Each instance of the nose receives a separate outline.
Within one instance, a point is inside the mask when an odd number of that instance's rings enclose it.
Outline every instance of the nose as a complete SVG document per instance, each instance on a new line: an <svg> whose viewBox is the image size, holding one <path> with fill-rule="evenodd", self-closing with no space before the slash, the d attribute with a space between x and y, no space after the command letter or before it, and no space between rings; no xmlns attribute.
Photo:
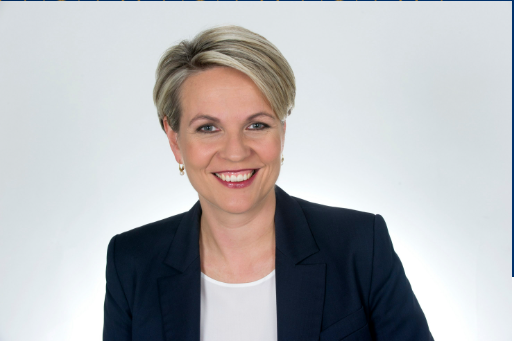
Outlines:
<svg viewBox="0 0 514 344"><path fill-rule="evenodd" d="M243 133L226 133L225 137L223 141L222 146L219 152L219 156L224 159L234 162L242 161L250 155L251 153L250 147L245 143L245 139Z"/></svg>

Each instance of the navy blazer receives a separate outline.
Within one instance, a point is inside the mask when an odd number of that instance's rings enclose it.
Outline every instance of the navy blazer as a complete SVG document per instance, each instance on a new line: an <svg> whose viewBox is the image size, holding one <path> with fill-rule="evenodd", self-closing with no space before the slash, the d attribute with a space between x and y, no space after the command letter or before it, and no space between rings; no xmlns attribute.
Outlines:
<svg viewBox="0 0 514 344"><path fill-rule="evenodd" d="M276 185L276 207L275 218L276 240L276 288L278 340L433 340L423 312L412 290L401 263L393 248L384 219L379 215L316 204L290 196ZM198 201L190 211L114 236L108 245L103 340L200 340L200 292L201 274L199 254L199 230L201 207Z"/></svg>

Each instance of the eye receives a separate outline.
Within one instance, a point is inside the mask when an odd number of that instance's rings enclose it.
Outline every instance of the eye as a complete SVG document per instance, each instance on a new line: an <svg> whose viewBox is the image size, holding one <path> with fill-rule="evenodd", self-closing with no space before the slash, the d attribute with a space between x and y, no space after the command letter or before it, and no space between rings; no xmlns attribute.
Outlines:
<svg viewBox="0 0 514 344"><path fill-rule="evenodd" d="M248 125L248 129L253 130L260 130L270 127L266 124L262 123L254 123L249 126Z"/></svg>
<svg viewBox="0 0 514 344"><path fill-rule="evenodd" d="M206 133L215 132L219 130L218 128L213 125L206 125L199 127L197 130L198 132L202 132Z"/></svg>

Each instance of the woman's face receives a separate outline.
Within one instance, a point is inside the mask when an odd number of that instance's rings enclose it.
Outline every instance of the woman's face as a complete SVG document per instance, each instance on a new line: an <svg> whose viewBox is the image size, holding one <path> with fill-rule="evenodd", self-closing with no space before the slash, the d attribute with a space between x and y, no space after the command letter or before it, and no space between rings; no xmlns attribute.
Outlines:
<svg viewBox="0 0 514 344"><path fill-rule="evenodd" d="M271 192L279 175L286 127L276 116L267 100L250 78L243 73L228 67L216 67L190 76L183 84L181 90L181 106L182 110L179 133L175 133L165 124L166 133L177 162L184 164L190 181L202 201L229 213L240 214L251 210L260 204Z"/></svg>

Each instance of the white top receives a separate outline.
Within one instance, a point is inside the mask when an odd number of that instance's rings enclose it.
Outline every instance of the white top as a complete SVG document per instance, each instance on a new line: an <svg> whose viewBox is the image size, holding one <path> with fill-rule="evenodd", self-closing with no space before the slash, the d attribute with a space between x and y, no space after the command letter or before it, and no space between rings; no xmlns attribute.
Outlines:
<svg viewBox="0 0 514 344"><path fill-rule="evenodd" d="M217 281L201 273L201 308L200 331L200 340L254 340L277 341L277 323L275 277L275 269L270 274L254 282L233 284Z"/></svg>

